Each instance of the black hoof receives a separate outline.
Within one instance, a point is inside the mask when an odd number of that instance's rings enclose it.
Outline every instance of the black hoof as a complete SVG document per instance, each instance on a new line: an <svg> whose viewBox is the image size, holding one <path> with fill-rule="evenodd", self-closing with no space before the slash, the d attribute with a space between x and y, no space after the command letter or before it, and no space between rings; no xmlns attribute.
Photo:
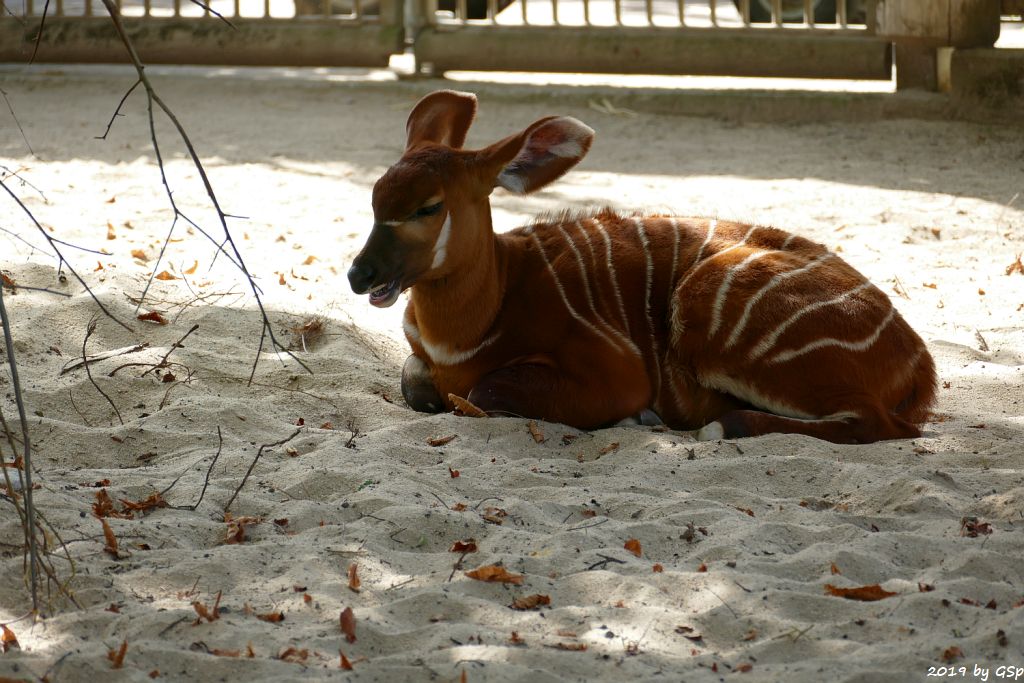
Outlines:
<svg viewBox="0 0 1024 683"><path fill-rule="evenodd" d="M403 367L401 382L402 395L407 404L416 411L428 413L437 413L443 410L445 404L433 383L428 367L423 360L414 355L409 355Z"/></svg>

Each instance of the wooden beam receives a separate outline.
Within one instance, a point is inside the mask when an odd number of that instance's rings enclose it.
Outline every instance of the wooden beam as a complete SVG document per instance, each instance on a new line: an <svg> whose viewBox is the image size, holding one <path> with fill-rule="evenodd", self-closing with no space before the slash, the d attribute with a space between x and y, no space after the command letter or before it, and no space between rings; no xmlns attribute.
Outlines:
<svg viewBox="0 0 1024 683"><path fill-rule="evenodd" d="M232 18L234 29L215 18L144 18L123 17L124 23L144 62L154 64L249 65L270 66L387 66L390 55L403 50L402 27L318 20L286 19L277 20ZM124 63L128 59L109 17L55 17L47 19L36 62ZM24 23L22 18L0 17L0 62L25 62L30 58L39 24L37 20Z"/></svg>
<svg viewBox="0 0 1024 683"><path fill-rule="evenodd" d="M750 76L805 78L891 79L891 44L876 38L837 33L727 29L714 30L640 27L502 27L470 26L450 28L441 26L424 29L417 37L414 47L419 63L431 64L435 73L453 70L490 71L543 71L556 72Z"/></svg>

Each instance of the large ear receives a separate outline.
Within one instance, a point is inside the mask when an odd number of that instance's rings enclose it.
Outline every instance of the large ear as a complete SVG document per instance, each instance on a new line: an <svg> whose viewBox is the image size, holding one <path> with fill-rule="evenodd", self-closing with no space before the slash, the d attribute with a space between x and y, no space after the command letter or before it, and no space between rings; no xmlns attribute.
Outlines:
<svg viewBox="0 0 1024 683"><path fill-rule="evenodd" d="M458 92L450 90L440 90L426 95L415 105L407 121L407 150L422 142L431 142L445 145L454 148L461 148L474 118L477 105L476 96L471 93Z"/></svg>
<svg viewBox="0 0 1024 683"><path fill-rule="evenodd" d="M594 134L592 129L576 119L569 117L549 117L539 120L520 133L495 144L480 152L496 174L495 183L512 192L522 194L532 192L557 179L579 162L589 150Z"/></svg>

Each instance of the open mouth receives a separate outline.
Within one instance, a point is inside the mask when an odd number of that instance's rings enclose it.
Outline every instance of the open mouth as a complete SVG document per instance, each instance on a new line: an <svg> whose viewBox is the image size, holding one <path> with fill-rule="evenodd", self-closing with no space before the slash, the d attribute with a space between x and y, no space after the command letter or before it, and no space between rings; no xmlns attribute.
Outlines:
<svg viewBox="0 0 1024 683"><path fill-rule="evenodd" d="M393 305L397 299L401 291L399 280L396 279L373 288L369 292L369 301L371 305L383 308Z"/></svg>

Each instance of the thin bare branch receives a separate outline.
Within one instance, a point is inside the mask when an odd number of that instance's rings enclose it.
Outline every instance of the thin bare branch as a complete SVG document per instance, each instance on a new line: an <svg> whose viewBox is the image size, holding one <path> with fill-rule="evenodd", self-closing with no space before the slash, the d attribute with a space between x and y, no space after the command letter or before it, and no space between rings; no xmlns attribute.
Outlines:
<svg viewBox="0 0 1024 683"><path fill-rule="evenodd" d="M174 223L171 228L172 233L179 216L184 217L175 204L166 176L155 127L154 105L159 108L173 125L186 149L203 185L207 195L217 214L225 239L225 243L231 247L231 252L235 257L236 264L249 283L263 320L262 334L269 338L274 349L290 357L311 375L311 370L303 361L293 354L277 339L262 300L259 289L247 267L227 224L228 215L222 208L210 180L190 138L175 114L157 93L145 72L143 64L124 27L119 10L113 0L101 0L114 24L115 29L125 46L138 77L146 92L151 136L160 169L162 180L175 213ZM259 360L259 351L254 363L253 376Z"/></svg>
<svg viewBox="0 0 1024 683"><path fill-rule="evenodd" d="M0 89L0 94L3 98L18 129L31 155L34 157L35 153L20 123L6 92L2 89Z"/></svg>
<svg viewBox="0 0 1024 683"><path fill-rule="evenodd" d="M189 0L194 4L200 7L205 11L215 16L235 31L237 27L221 14L205 3L200 0Z"/></svg>
<svg viewBox="0 0 1024 683"><path fill-rule="evenodd" d="M230 507L246 483L257 463L266 449L282 445L296 437L302 431L301 428L295 430L291 435L277 442L261 445L242 480L224 507L224 513L228 512Z"/></svg>
<svg viewBox="0 0 1024 683"><path fill-rule="evenodd" d="M65 265L75 278L85 289L96 304L104 314L126 330L134 333L133 329L111 313L102 303L84 280L65 258L56 245L66 243L51 237L21 200L0 177L0 185L20 207L44 237L58 257L58 273L61 273Z"/></svg>
<svg viewBox="0 0 1024 683"><path fill-rule="evenodd" d="M50 0L46 0L43 11L38 32L36 38L32 54L28 63L29 65L33 64L37 55L41 42L46 18L48 11Z"/></svg>
<svg viewBox="0 0 1024 683"><path fill-rule="evenodd" d="M31 441L29 435L25 404L21 390L12 335L12 327L4 301L3 288L0 286L0 322L2 322L4 340L6 351L22 434L22 460L23 494L25 511L24 528L29 554L29 577L33 613L39 613L38 579L37 570L42 564L39 554L35 532L36 528L32 475L31 452Z"/></svg>
<svg viewBox="0 0 1024 683"><path fill-rule="evenodd" d="M223 440L221 429L218 425L217 431L218 439L218 448L207 470L202 488L199 497L196 502L190 505L179 506L175 506L175 509L188 510L195 511L201 503L207 489L212 472L222 452ZM162 495L168 492L177 480L161 492Z"/></svg>
<svg viewBox="0 0 1024 683"><path fill-rule="evenodd" d="M105 140L111 129L117 117L122 116L121 110L128 98L140 84L142 80L137 80L128 90L119 102L107 125L105 132L100 136L95 136L94 139Z"/></svg>
<svg viewBox="0 0 1024 683"><path fill-rule="evenodd" d="M107 401L110 404L118 418L121 425L125 425L123 419L116 405L108 395L101 389L92 376L86 350L87 343L89 338L95 331L97 324L97 318L93 317L89 322L82 346L82 357L87 376L89 380L96 389Z"/></svg>

